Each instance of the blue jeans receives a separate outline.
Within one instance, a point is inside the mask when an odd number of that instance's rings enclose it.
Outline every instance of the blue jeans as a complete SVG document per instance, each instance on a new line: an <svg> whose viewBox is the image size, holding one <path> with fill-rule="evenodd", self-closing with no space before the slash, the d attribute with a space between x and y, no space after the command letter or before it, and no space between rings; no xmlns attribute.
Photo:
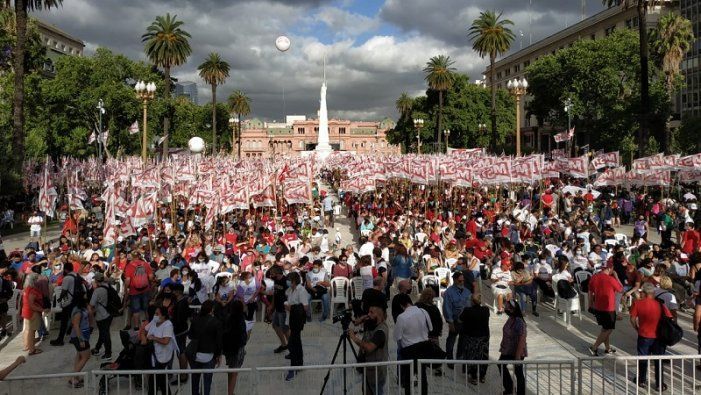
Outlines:
<svg viewBox="0 0 701 395"><path fill-rule="evenodd" d="M525 312L526 301L526 297L530 297L533 307L534 311L537 304L537 291L533 283L526 285L516 285L513 290L518 294L520 307L522 312Z"/></svg>
<svg viewBox="0 0 701 395"><path fill-rule="evenodd" d="M321 300L322 304L322 321L327 319L329 315L330 309L330 296L328 292L320 296L314 297L310 292L309 300L309 304L311 308L311 300ZM312 314L312 309L309 307L307 315L308 320L311 320Z"/></svg>
<svg viewBox="0 0 701 395"><path fill-rule="evenodd" d="M637 353L641 356L647 356L662 355L661 348L655 339L645 338L638 335L637 342ZM638 366L638 383L647 383L647 378L648 360L640 360ZM653 361L655 372L655 377L656 387L661 384L661 369L659 361Z"/></svg>
<svg viewBox="0 0 701 395"><path fill-rule="evenodd" d="M200 373L192 373L192 395L200 395ZM209 395L210 393L211 385L212 381L213 373L204 373L204 377L203 384L204 390L203 395ZM208 362L204 363L198 362L193 362L192 369L213 369L215 366L215 358L212 358L212 360Z"/></svg>
<svg viewBox="0 0 701 395"><path fill-rule="evenodd" d="M462 335L462 323L454 323L455 328L455 332L449 332L446 341L446 347L447 359L450 360L454 359L459 360L463 359L464 350L465 346L465 339ZM457 350L453 359L453 352L455 345L456 338L457 340Z"/></svg>

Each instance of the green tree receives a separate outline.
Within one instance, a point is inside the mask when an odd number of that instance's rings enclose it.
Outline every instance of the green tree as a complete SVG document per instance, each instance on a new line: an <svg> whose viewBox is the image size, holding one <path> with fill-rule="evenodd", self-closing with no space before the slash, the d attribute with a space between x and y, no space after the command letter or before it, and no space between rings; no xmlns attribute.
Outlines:
<svg viewBox="0 0 701 395"><path fill-rule="evenodd" d="M678 146L681 148L680 153L688 155L694 153L701 152L701 119L700 115L695 117L691 117L685 118L677 133Z"/></svg>
<svg viewBox="0 0 701 395"><path fill-rule="evenodd" d="M624 8L635 7L638 15L639 52L640 78L640 110L639 114L638 145L638 153L642 156L645 149L649 131L648 116L650 109L650 89L649 66L649 48L648 41L647 16L649 11L660 5L661 0L602 0L603 4L608 7L619 6Z"/></svg>
<svg viewBox="0 0 701 395"><path fill-rule="evenodd" d="M25 120L24 104L25 100L24 79L27 70L26 65L26 58L25 54L27 41L28 13L30 11L55 8L62 4L62 0L15 0L14 5L16 38L12 56L13 58L14 76L13 117L13 134L14 158L15 169L21 169L24 156L25 130L24 126ZM10 1L3 1L2 8L10 8Z"/></svg>
<svg viewBox="0 0 701 395"><path fill-rule="evenodd" d="M228 103L232 113L236 113L238 117L237 134L237 157L240 158L241 156L241 127L242 117L248 115L251 111L251 100L244 92L237 90L232 93L228 99ZM232 143L232 155L233 153L233 141Z"/></svg>
<svg viewBox="0 0 701 395"><path fill-rule="evenodd" d="M640 73L637 31L621 30L603 39L577 41L570 47L558 51L553 55L543 56L526 69L529 86L528 91L532 98L527 105L528 112L536 116L542 126L548 124L554 129L567 127L567 114L562 103L569 97L572 101L573 124L577 132L575 143L580 145L589 144L594 149L604 148L609 151L620 149L622 138L637 130L641 101L641 93L635 78ZM656 80L651 86L651 99L650 124L656 126L654 130L662 130L670 111L669 100L662 80ZM658 142L663 135L655 135Z"/></svg>
<svg viewBox="0 0 701 395"><path fill-rule="evenodd" d="M198 66L198 69L200 77L211 86L212 92L212 151L213 153L217 151L217 140L216 135L217 131L216 100L216 94L217 86L223 84L229 75L230 67L226 61L222 60L219 54L213 51L202 64Z"/></svg>
<svg viewBox="0 0 701 395"><path fill-rule="evenodd" d="M675 89L676 82L680 75L680 65L685 55L691 47L694 41L694 35L691 21L674 12L671 12L661 17L655 29L650 32L650 40L653 58L657 67L661 69L665 76L665 84L671 98Z"/></svg>
<svg viewBox="0 0 701 395"><path fill-rule="evenodd" d="M443 123L444 127L451 130L451 147L458 148L486 147L490 142L490 136L479 130L479 124L485 123L489 116L491 96L488 90L471 83L467 75L455 73L452 88L445 94L443 111L444 115ZM426 96L420 96L413 99L410 112L411 116L401 117L393 129L388 132L388 141L393 144L405 143L407 148L415 144L416 132L412 118L421 118L425 121L424 126L420 133L422 142L431 140L436 122L436 115L438 111L438 92L429 89ZM512 96L505 89L498 89L497 94L497 116L498 132L497 143L503 144L507 136L512 133L515 116L513 109L515 104ZM422 152L432 152L431 146L423 145ZM399 96L398 103L403 96Z"/></svg>
<svg viewBox="0 0 701 395"><path fill-rule="evenodd" d="M473 41L473 49L478 52L479 56L483 58L488 55L490 62L489 75L489 81L491 89L491 124L492 134L491 151L496 152L497 128L497 120L496 97L497 93L494 64L497 56L508 52L515 36L511 29L507 26L512 26L513 22L508 19L501 19L502 12L497 13L493 11L480 12L480 16L474 20L468 32L468 37Z"/></svg>
<svg viewBox="0 0 701 395"><path fill-rule="evenodd" d="M158 67L163 68L165 85L164 97L166 98L167 108L163 122L163 133L165 137L163 144L163 155L165 158L168 154L168 144L171 110L171 68L177 66L184 64L191 53L191 48L188 39L191 38L190 34L181 28L184 22L177 20L177 15L172 16L168 13L164 16L157 16L154 22L148 27L146 32L142 36L142 40L145 44L144 51L151 62Z"/></svg>
<svg viewBox="0 0 701 395"><path fill-rule="evenodd" d="M398 123L408 123L413 126L412 112L412 108L414 103L414 99L405 92L402 93L395 103L396 108L400 116ZM405 152L409 153L409 148L411 144L411 139L409 135L405 133L404 136L405 138L400 142L404 144Z"/></svg>
<svg viewBox="0 0 701 395"><path fill-rule="evenodd" d="M441 143L442 125L443 93L451 88L453 81L455 68L451 66L455 63L449 56L443 55L433 56L428 62L423 71L426 73L425 79L428 84L429 88L438 92L439 100L439 106L437 116L436 140L440 149Z"/></svg>

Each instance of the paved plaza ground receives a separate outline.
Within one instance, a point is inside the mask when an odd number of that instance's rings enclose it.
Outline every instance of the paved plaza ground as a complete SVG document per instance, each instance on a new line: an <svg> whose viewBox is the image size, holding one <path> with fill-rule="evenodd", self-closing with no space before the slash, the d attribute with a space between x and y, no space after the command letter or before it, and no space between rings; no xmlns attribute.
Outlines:
<svg viewBox="0 0 701 395"><path fill-rule="evenodd" d="M578 357L589 357L587 349L600 331L590 313L583 313L581 319L573 316L569 329L556 314L551 302L546 302L539 305L540 317L526 316L528 327L528 360L572 360ZM340 335L340 324L332 324L330 320L321 323L315 321L306 325L302 335L305 365L318 365L329 364ZM279 345L271 326L262 322L256 322L247 346L244 368L284 367L289 364L282 354L274 354L272 350ZM319 392L326 370L303 371L292 383L284 382L285 369L259 373L255 393L268 394L284 389L285 393L306 394ZM70 372L75 353L73 346L53 347L45 342L38 346L45 351L37 356L28 357L28 361L13 372L11 377ZM499 393L501 382L496 368L489 368L486 383L477 388L467 383L464 375L458 369L450 370L443 366L444 376L429 376L429 387L433 393L448 393L457 391L475 393ZM569 391L572 378L562 369L554 371L527 369L527 385L530 393L560 393L562 388ZM66 386L67 378L54 378L0 383L0 394L75 393ZM624 313L624 319L618 322L612 338L612 346L618 349L618 356L636 355L636 335L628 320L629 316ZM692 330L691 310L679 313L679 323L685 331L684 339L669 350L670 355L696 354L697 339ZM5 367L18 356L23 354L21 337L16 334L11 338L5 338L0 345L0 366ZM611 392L610 377L603 371L583 378L586 383L582 393ZM492 315L491 320L490 360L497 360L502 327L507 317ZM684 391L676 390L669 393L700 393L693 368L689 362L683 368L688 377ZM336 370L331 376L326 393L342 393L342 375ZM348 219L342 215L336 222L336 227L343 232L344 241L351 241L353 237ZM634 390L633 384L626 392L622 377L631 377L635 369L626 372L622 364L618 372L617 392L624 393ZM359 377L351 372L348 377L348 392L355 394L363 393ZM238 393L250 393L253 378L251 374L241 373ZM117 318L112 327L114 355L121 349L117 330L123 326L123 318ZM109 393L128 393L128 379L112 380ZM26 235L6 237L5 242L6 248L23 245ZM215 375L215 394L224 393L226 387L224 374ZM99 368L100 360L92 358L84 370L91 371ZM491 292L484 286L485 304L492 305ZM396 345L390 342L390 358L396 360ZM607 357L601 357L593 365L600 367L607 363ZM440 342L444 348L447 334L447 324ZM620 231L630 234L633 230L625 225ZM189 386L185 386L180 393L190 394ZM348 363L355 363L354 359L348 350ZM393 367L389 373L390 378L397 375ZM49 236L58 230L50 229ZM394 385L392 393L399 393ZM389 319L390 330L394 327ZM95 388L87 388L91 393Z"/></svg>

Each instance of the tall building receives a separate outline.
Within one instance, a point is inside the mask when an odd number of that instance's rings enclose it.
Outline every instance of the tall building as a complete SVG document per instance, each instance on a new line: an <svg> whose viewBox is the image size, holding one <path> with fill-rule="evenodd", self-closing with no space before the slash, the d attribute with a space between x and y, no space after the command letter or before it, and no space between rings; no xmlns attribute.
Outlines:
<svg viewBox="0 0 701 395"><path fill-rule="evenodd" d="M701 2L698 0L680 0L680 11L683 16L691 21L695 38L695 41L686 56L681 65L681 70L685 77L685 84L680 93L679 108L682 121L693 116L701 116L701 69L699 64L701 57Z"/></svg>
<svg viewBox="0 0 701 395"><path fill-rule="evenodd" d="M47 60L44 66L44 72L49 76L53 76L55 72L55 63L58 58L62 56L82 56L85 47L85 43L81 39L77 38L54 26L40 20L36 20L41 40L47 51Z"/></svg>
<svg viewBox="0 0 701 395"><path fill-rule="evenodd" d="M184 82L179 82L175 84L174 91L175 97L185 97L192 103L197 105L199 104L198 100L197 85L195 82L187 81L182 81Z"/></svg>
<svg viewBox="0 0 701 395"><path fill-rule="evenodd" d="M584 39L595 40L609 35L617 29L638 28L638 20L637 11L634 5L626 8L619 5L615 5L594 15L551 35L500 60L495 63L495 76L494 81L490 80L489 65L484 73L487 85L496 84L498 88L506 88L508 81L517 78L522 78L527 67L541 57L554 54L559 50L572 46L574 42ZM551 136L560 131L552 129L550 125L537 125L537 120L533 117L525 116L525 109L531 98L526 95L521 101L521 121L522 147L539 150L550 150L554 145ZM654 27L657 23L661 15L673 10L678 5L678 0L665 0L648 13L647 20L648 29ZM699 0L686 0L686 3L693 3L698 17L699 7Z"/></svg>

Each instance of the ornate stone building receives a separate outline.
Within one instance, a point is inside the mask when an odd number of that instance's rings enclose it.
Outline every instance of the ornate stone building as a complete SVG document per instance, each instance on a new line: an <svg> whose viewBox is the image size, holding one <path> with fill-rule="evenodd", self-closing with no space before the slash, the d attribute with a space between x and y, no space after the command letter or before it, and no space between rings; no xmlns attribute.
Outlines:
<svg viewBox="0 0 701 395"><path fill-rule="evenodd" d="M287 123L268 123L255 119L247 120L242 123L241 148L241 157L262 157L269 158L275 155L300 155L301 151L313 151L317 143L319 119L308 120L304 117L294 116L289 116ZM330 143L334 150L362 153L397 154L401 152L400 146L388 144L385 133L396 125L390 118L379 122L365 121L354 121L330 119L328 123Z"/></svg>

